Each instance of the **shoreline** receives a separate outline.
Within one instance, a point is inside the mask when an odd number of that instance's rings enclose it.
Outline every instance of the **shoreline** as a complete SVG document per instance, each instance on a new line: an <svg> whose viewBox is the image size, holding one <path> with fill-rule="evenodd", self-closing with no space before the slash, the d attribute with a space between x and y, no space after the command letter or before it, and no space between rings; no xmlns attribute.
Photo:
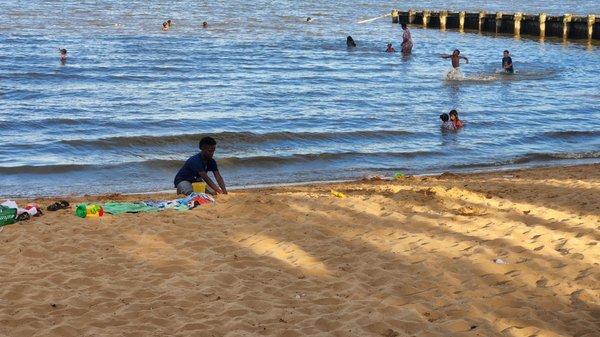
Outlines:
<svg viewBox="0 0 600 337"><path fill-rule="evenodd" d="M594 158L587 158L583 159L564 159L552 162L521 164L514 164L492 167L469 168L437 171L415 174L406 174L407 176L422 177L436 176L444 173L448 173L464 175L487 173L517 171L541 168L552 168L581 166L600 165L600 159ZM382 180L393 180L393 176L369 175L350 179L314 180L285 183L242 185L240 186L235 185L227 187L228 191L237 191L270 188L318 185L322 185L342 183L359 182L376 176L382 178ZM8 199L21 200L58 199L59 198L76 198L99 197L111 195L133 196L140 195L152 195L175 194L175 188L159 190L134 192L117 192L86 194L76 194L39 195L28 197L17 197L9 195L4 196L0 194L0 198Z"/></svg>

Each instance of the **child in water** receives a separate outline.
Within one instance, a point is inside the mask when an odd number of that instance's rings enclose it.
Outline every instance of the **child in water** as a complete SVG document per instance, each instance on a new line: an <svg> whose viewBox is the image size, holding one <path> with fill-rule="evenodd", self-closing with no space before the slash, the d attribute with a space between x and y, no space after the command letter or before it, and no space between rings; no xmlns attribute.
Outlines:
<svg viewBox="0 0 600 337"><path fill-rule="evenodd" d="M449 112L449 117L455 128L456 129L463 127L463 122L459 119L458 115L457 110L454 109Z"/></svg>
<svg viewBox="0 0 600 337"><path fill-rule="evenodd" d="M397 51L393 48L392 43L388 43L387 46L386 52L391 53L395 52Z"/></svg>
<svg viewBox="0 0 600 337"><path fill-rule="evenodd" d="M457 129L452 121L450 121L449 115L445 113L444 112L441 116L440 114L440 120L441 118L442 122L441 128L444 130L448 130L453 131Z"/></svg>

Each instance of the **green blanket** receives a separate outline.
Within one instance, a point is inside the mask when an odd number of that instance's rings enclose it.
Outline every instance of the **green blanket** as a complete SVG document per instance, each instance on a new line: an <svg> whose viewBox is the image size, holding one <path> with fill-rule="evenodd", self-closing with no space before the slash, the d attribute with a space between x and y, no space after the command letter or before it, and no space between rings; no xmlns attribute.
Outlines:
<svg viewBox="0 0 600 337"><path fill-rule="evenodd" d="M148 206L143 203L119 202L106 202L103 206L104 212L115 215L125 213L153 212L159 211L160 209L153 207Z"/></svg>

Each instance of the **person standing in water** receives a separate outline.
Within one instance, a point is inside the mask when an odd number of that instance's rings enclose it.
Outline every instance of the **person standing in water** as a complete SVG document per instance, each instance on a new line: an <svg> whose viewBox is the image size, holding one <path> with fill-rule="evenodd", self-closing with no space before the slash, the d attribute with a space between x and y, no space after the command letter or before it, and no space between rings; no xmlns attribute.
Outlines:
<svg viewBox="0 0 600 337"><path fill-rule="evenodd" d="M468 58L464 57L465 56L460 56L460 51L456 48L451 55L446 54L441 56L445 59L451 58L452 65L453 69L452 69L446 74L446 78L449 80L455 80L464 78L461 71L460 70L460 59L464 59L465 60L467 65L469 63Z"/></svg>
<svg viewBox="0 0 600 337"><path fill-rule="evenodd" d="M510 55L510 52L508 50L504 50L503 54L502 63L503 70L507 73L513 74L514 72L513 63L512 58L508 55Z"/></svg>
<svg viewBox="0 0 600 337"><path fill-rule="evenodd" d="M412 50L413 44L410 31L408 29L406 24L402 22L401 28L402 26L403 33L402 37L403 41L401 44L401 50L402 54L407 55L411 54Z"/></svg>

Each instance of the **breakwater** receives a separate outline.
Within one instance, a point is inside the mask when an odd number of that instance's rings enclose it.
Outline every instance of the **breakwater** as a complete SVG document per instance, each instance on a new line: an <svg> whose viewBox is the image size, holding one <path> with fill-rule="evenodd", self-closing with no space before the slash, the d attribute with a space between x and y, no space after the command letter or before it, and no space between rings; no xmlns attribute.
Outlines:
<svg viewBox="0 0 600 337"><path fill-rule="evenodd" d="M546 36L561 37L565 39L577 39L600 40L600 18L594 15L578 16L567 14L557 16L540 13L535 15L520 13L505 13L501 12L489 13L484 11L476 12L431 11L427 10L418 11L412 10L405 11L391 10L392 23L406 23L441 29L475 30L485 32L520 35L527 35L544 37Z"/></svg>

